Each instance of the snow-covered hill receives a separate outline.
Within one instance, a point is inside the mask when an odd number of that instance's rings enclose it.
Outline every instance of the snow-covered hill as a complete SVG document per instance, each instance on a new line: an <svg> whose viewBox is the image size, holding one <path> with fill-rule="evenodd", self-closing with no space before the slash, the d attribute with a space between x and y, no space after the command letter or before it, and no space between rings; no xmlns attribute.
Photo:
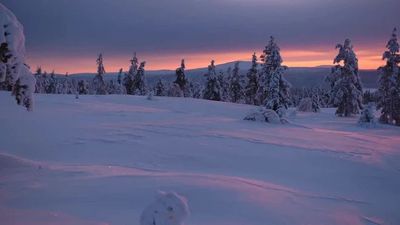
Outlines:
<svg viewBox="0 0 400 225"><path fill-rule="evenodd" d="M157 97L149 102L145 97L127 96L81 96L79 100L67 95L35 95L36 107L34 112L28 112L14 103L7 92L0 92L0 193L0 224L11 225L88 225L137 225L142 210L152 201L158 190L174 191L188 198L191 214L186 224L193 225L259 225L308 224L323 225L400 224L400 128L380 125L375 128L362 128L356 125L357 118L336 118L331 108L318 113L298 113L287 125L275 125L241 120L253 106L190 99Z"/></svg>

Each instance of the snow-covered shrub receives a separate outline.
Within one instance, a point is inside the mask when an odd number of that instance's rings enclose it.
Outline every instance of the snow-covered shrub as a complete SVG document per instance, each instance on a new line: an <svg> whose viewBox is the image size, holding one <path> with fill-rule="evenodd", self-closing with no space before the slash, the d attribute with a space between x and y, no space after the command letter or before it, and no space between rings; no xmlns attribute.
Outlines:
<svg viewBox="0 0 400 225"><path fill-rule="evenodd" d="M154 92L153 91L149 91L148 95L147 96L147 100L153 100Z"/></svg>
<svg viewBox="0 0 400 225"><path fill-rule="evenodd" d="M308 98L302 98L297 108L298 111L303 112L320 112L319 103L313 98L306 97Z"/></svg>
<svg viewBox="0 0 400 225"><path fill-rule="evenodd" d="M166 192L160 192L158 195L156 200L147 207L145 209L142 213L140 219L140 225L183 225L183 221L189 216L189 209L186 198L173 192L164 193Z"/></svg>
<svg viewBox="0 0 400 225"><path fill-rule="evenodd" d="M25 39L22 26L13 13L0 3L0 79L0 83L7 82L12 86L13 94L16 98L18 104L25 106L28 110L32 110L33 104L33 94L35 90L35 79L25 62Z"/></svg>
<svg viewBox="0 0 400 225"><path fill-rule="evenodd" d="M298 107L297 108L298 111L303 112L310 112L314 111L312 109L312 99L310 98L302 98L300 102Z"/></svg>
<svg viewBox="0 0 400 225"><path fill-rule="evenodd" d="M267 109L263 107L259 107L256 109L251 111L244 119L244 120L259 121L275 124L283 123L281 121L281 119L277 113L273 110L271 109Z"/></svg>
<svg viewBox="0 0 400 225"><path fill-rule="evenodd" d="M373 103L369 103L366 108L365 106L363 110L362 109L361 115L358 122L360 125L370 127L370 126L374 126L376 123L374 114L375 112L375 106Z"/></svg>
<svg viewBox="0 0 400 225"><path fill-rule="evenodd" d="M169 92L169 96L174 97L184 97L184 94L182 90L178 84L177 83L173 83L170 87Z"/></svg>

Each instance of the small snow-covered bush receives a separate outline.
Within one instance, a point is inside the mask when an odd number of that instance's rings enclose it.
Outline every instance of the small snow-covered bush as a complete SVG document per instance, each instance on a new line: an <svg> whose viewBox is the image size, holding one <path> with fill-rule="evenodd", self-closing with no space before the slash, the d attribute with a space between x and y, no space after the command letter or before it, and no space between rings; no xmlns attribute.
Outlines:
<svg viewBox="0 0 400 225"><path fill-rule="evenodd" d="M312 112L312 99L310 98L302 98L300 102L298 107L297 108L298 111L305 112Z"/></svg>
<svg viewBox="0 0 400 225"><path fill-rule="evenodd" d="M308 98L302 98L297 108L298 111L303 112L319 112L320 110L320 108L317 101L314 99L306 97Z"/></svg>
<svg viewBox="0 0 400 225"><path fill-rule="evenodd" d="M375 119L374 112L375 114L375 107L373 103L370 103L362 110L361 115L358 122L360 125L370 127L370 126L374 126L376 124Z"/></svg>
<svg viewBox="0 0 400 225"><path fill-rule="evenodd" d="M154 95L153 91L149 91L148 95L147 96L147 100L153 100L153 97Z"/></svg>
<svg viewBox="0 0 400 225"><path fill-rule="evenodd" d="M189 209L186 198L173 192L159 192L157 199L146 208L143 212L140 219L140 225L183 225L183 221L189 216Z"/></svg>
<svg viewBox="0 0 400 225"><path fill-rule="evenodd" d="M244 119L244 120L259 121L266 122L270 123L275 124L281 123L281 119L277 113L273 110L264 108L265 107L260 107L255 110L251 111Z"/></svg>

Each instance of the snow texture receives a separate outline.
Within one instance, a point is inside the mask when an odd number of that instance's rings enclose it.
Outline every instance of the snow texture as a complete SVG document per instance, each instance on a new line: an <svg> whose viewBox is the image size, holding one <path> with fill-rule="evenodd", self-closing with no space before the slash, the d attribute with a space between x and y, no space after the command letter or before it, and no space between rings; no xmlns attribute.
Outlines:
<svg viewBox="0 0 400 225"><path fill-rule="evenodd" d="M16 105L7 92L0 92L0 144L0 225L139 225L141 213L151 202L157 190L174 191L183 195L189 200L191 214L184 224L203 225L302 225L306 224L341 225L399 225L400 191L400 127L378 124L373 130L358 126L356 117L344 118L334 116L335 108L321 109L320 113L299 112L288 124L274 124L244 121L242 116L258 107L249 105L184 98L158 97L153 101L148 101L145 96L117 95L81 95L78 100L72 95L35 94L35 112L28 112Z"/></svg>

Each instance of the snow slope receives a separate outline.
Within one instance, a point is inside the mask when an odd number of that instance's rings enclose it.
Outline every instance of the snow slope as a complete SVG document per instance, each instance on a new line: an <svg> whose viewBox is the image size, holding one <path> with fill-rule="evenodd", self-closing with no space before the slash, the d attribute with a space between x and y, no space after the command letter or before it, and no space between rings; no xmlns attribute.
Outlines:
<svg viewBox="0 0 400 225"><path fill-rule="evenodd" d="M156 97L151 101L139 96L82 96L78 99L65 95L35 95L36 107L34 112L28 112L15 105L7 92L0 92L0 190L0 222L6 225L136 225L144 208L152 202L158 190L173 191L187 197L191 215L186 222L191 225L291 225L302 224L319 225L400 224L400 128L380 125L375 128L362 128L357 125L357 118L335 118L333 109L323 110L321 114L300 113L290 119L292 124L276 125L241 120L253 106L189 99Z"/></svg>

